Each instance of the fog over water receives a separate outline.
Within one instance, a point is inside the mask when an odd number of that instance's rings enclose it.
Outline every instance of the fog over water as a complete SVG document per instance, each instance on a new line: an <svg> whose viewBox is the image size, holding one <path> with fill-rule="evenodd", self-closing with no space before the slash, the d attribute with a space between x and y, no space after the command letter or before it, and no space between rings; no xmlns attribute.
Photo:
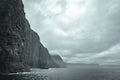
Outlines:
<svg viewBox="0 0 120 80"><path fill-rule="evenodd" d="M120 53L120 36L119 38L120 30L120 13L120 0L32 0L26 1L28 0L23 0L25 7L26 16L30 23L32 28L33 29L39 34L41 41L49 50L51 54L58 54L62 57L65 62L80 63L82 62L87 63L109 64L120 64L120 57L119 59Z"/></svg>

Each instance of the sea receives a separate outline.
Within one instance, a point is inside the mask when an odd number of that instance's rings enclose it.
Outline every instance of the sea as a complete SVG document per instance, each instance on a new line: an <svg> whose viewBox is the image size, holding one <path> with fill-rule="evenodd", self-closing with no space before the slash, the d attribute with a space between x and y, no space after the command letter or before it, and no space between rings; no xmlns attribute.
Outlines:
<svg viewBox="0 0 120 80"><path fill-rule="evenodd" d="M32 68L31 71L32 72L13 73L5 74L0 74L0 80L120 80L120 68L118 67L72 67L70 68L54 68L44 69Z"/></svg>

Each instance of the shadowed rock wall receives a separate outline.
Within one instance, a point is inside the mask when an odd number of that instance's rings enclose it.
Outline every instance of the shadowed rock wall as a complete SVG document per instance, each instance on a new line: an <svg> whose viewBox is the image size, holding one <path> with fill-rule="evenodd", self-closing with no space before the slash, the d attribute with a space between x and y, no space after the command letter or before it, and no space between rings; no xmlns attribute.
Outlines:
<svg viewBox="0 0 120 80"><path fill-rule="evenodd" d="M49 68L50 67L57 67L57 66L49 54L48 50L41 44L39 37L36 32L32 31L29 24L25 17L24 8L22 1L23 0L0 0L0 73L18 72L29 71L29 67Z"/></svg>

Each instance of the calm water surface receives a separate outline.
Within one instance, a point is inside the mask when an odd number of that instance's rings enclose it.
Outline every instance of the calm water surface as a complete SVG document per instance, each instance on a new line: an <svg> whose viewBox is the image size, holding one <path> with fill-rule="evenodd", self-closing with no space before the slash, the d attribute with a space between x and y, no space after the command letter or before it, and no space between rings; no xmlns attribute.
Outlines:
<svg viewBox="0 0 120 80"><path fill-rule="evenodd" d="M0 80L120 80L120 68L95 68L97 67L93 68L80 68L76 67L78 68L69 68L53 69L44 70L38 69L32 69L31 68L32 72L28 72L13 74L6 74L8 75L4 74L0 75Z"/></svg>

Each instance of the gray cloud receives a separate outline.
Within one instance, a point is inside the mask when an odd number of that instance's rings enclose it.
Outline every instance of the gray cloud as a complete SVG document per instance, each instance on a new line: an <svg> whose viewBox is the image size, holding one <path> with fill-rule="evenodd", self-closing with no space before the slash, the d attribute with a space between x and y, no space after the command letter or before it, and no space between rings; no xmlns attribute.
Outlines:
<svg viewBox="0 0 120 80"><path fill-rule="evenodd" d="M83 62L81 61L88 62L92 62L96 61L98 63L104 62L105 63L109 62L107 63L112 63L112 59L114 59L114 62L118 63L120 62L118 58L119 54L115 52L110 52L108 53L112 53L107 55L107 57L104 55L100 57L92 58L93 57L100 54L104 54L104 52L115 46L120 43L120 36L119 38L120 30L120 13L120 1L118 0L73 0L63 0L65 1L58 0L52 1L54 0L29 0L29 3L25 0L23 0L25 5L25 7L26 15L31 25L32 29L34 29L39 35L43 44L49 49L50 53L54 54L58 54L61 55L66 62ZM116 53L116 55L113 54ZM115 56L110 56L113 55Z"/></svg>

